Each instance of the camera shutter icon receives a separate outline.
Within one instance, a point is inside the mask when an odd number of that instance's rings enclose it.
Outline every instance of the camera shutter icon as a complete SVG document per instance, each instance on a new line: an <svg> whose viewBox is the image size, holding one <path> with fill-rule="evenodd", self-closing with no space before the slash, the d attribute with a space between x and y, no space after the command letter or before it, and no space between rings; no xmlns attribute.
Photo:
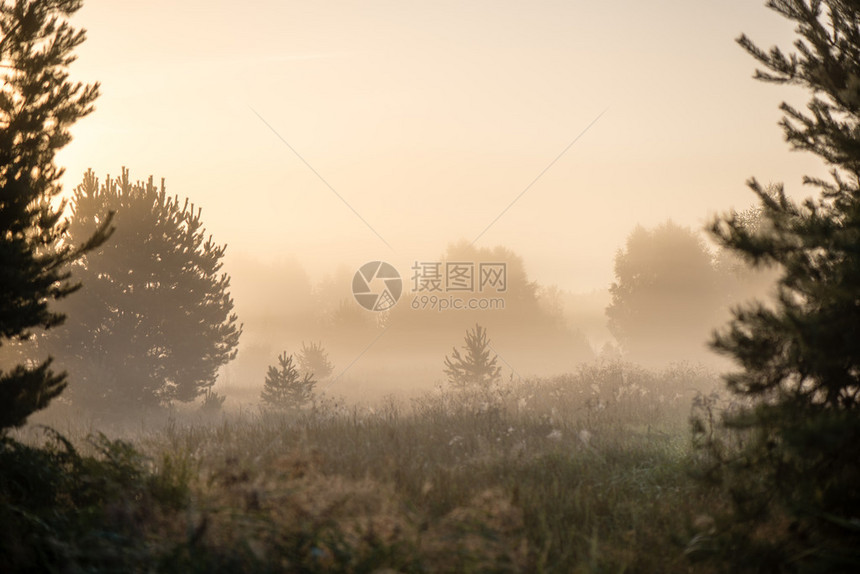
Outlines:
<svg viewBox="0 0 860 574"><path fill-rule="evenodd" d="M353 278L352 289L356 301L365 309L376 312L388 310L396 304L402 294L402 279L396 269L387 262L379 261L371 261L361 266L356 272Z"/></svg>

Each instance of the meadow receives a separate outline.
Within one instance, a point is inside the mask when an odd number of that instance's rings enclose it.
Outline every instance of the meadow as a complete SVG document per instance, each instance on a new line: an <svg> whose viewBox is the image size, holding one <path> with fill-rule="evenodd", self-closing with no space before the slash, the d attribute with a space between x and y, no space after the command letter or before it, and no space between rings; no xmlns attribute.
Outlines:
<svg viewBox="0 0 860 574"><path fill-rule="evenodd" d="M706 548L713 521L706 510L724 503L691 475L694 462L689 419L694 398L706 396L720 385L718 377L701 368L680 364L655 373L624 363L596 363L564 376L508 382L490 390L456 391L440 388L413 399L388 398L371 405L346 404L323 396L305 411L250 409L212 413L172 413L164 424L143 428L115 428L103 434L67 423L61 436L35 424L15 433L18 440L31 445L53 444L37 464L39 471L16 484L12 474L2 491L23 491L12 511L24 516L30 528L5 531L0 567L48 570L59 564L75 564L74 571L257 572L690 572L706 568L694 559ZM29 460L23 446L2 450L3 464Z"/></svg>

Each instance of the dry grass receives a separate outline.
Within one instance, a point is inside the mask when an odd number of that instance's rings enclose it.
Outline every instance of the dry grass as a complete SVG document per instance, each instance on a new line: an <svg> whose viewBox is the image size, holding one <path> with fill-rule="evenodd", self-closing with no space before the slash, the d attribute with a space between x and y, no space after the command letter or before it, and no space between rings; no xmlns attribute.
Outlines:
<svg viewBox="0 0 860 574"><path fill-rule="evenodd" d="M163 429L138 434L133 443L151 462L151 472L163 472L165 463L185 470L190 494L184 509L140 525L152 568L165 571L344 572L394 571L537 572L686 572L691 569L684 548L702 526L703 494L687 473L690 440L687 422L692 394L713 388L715 377L684 366L656 374L621 365L601 365L565 377L512 383L484 392L454 393L441 390L405 403L390 399L372 407L347 406L323 399L308 411L225 413L209 423L175 417Z"/></svg>

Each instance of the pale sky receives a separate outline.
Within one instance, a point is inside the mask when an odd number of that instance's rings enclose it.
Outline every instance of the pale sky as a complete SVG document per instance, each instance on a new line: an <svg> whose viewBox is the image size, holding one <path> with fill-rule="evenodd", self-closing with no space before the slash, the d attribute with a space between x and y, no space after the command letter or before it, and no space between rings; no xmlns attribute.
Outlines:
<svg viewBox="0 0 860 574"><path fill-rule="evenodd" d="M789 24L755 0L643 0L491 2L361 2L89 0L74 21L89 31L71 77L103 84L96 111L73 128L75 139L59 156L69 190L91 166L101 178L129 166L133 179L166 178L168 191L202 206L204 223L217 242L229 244L228 255L246 254L265 259L296 257L313 275L382 258L405 270L416 260L436 260L450 241L475 238L605 109L605 114L478 240L480 246L504 245L523 256L531 279L576 291L604 288L612 281L613 256L637 222L650 227L669 219L698 229L716 212L753 203L744 180L784 181L791 195L804 198L814 192L799 185L802 174L822 175L825 170L813 156L789 152L778 126L780 101L806 102L801 93L751 80L755 62L733 41L743 30L764 47L789 45L794 38ZM315 169L394 249L390 249L314 174ZM309 163L310 169L258 118L255 110Z"/></svg>

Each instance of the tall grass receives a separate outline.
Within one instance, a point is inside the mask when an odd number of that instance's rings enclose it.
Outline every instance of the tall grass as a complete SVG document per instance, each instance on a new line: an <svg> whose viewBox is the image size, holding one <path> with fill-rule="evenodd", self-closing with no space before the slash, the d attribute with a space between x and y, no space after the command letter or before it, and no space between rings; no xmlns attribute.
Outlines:
<svg viewBox="0 0 860 574"><path fill-rule="evenodd" d="M407 402L391 398L372 406L347 405L323 398L309 410L226 413L208 423L174 418L162 429L141 434L131 443L100 450L77 440L98 465L106 495L103 506L86 507L95 520L114 525L107 532L130 527L133 534L116 541L131 570L287 572L453 571L478 572L688 572L691 565L686 556L690 539L704 536L701 508L713 503L689 475L690 441L687 421L693 395L711 391L718 382L708 373L681 365L657 374L619 363L585 366L575 374L549 379L515 381L490 389L456 392L443 389ZM126 476L148 476L138 499L125 497ZM116 561L89 560L88 570L115 568ZM149 514L138 508L145 498Z"/></svg>

